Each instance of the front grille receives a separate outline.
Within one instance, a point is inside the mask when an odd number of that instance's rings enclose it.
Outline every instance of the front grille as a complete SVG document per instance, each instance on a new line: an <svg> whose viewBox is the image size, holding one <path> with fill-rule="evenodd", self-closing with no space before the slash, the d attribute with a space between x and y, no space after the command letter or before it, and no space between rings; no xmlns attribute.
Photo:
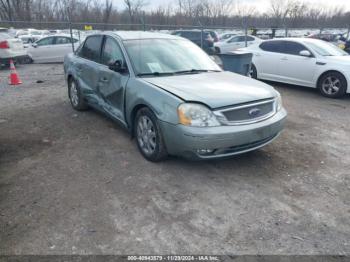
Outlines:
<svg viewBox="0 0 350 262"><path fill-rule="evenodd" d="M278 134L274 134L274 135L264 139L250 143L232 147L220 149L215 150L214 153L214 154L218 155L225 154L230 154L234 153L241 152L254 148L257 148L266 144L278 136Z"/></svg>
<svg viewBox="0 0 350 262"><path fill-rule="evenodd" d="M275 100L267 100L263 101L257 102L238 106L218 111L224 118L224 122L227 124L242 124L260 121L268 118L272 116L276 111L275 106Z"/></svg>

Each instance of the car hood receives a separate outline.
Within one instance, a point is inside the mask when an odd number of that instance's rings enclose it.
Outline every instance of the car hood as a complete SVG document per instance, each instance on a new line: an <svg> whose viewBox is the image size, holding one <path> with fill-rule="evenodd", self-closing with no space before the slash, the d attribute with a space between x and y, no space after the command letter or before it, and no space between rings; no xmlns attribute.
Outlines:
<svg viewBox="0 0 350 262"><path fill-rule="evenodd" d="M161 88L179 97L185 101L201 102L207 105L213 109L228 106L266 99L275 97L277 94L273 87L256 80L233 73L229 72L214 72L212 73L206 73L161 77L144 78L143 80Z"/></svg>
<svg viewBox="0 0 350 262"><path fill-rule="evenodd" d="M326 60L330 62L339 63L347 65L349 65L350 61L350 55L346 56L330 56L326 57Z"/></svg>

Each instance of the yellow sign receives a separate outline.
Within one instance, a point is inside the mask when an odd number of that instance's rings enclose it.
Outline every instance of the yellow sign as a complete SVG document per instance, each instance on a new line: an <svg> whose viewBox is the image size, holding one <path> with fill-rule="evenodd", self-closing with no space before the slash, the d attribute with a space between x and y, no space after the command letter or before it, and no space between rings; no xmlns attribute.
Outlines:
<svg viewBox="0 0 350 262"><path fill-rule="evenodd" d="M84 27L86 31L93 30L93 27L89 25L85 25L85 27Z"/></svg>
<svg viewBox="0 0 350 262"><path fill-rule="evenodd" d="M339 47L340 48L344 50L345 50L345 44L340 44Z"/></svg>

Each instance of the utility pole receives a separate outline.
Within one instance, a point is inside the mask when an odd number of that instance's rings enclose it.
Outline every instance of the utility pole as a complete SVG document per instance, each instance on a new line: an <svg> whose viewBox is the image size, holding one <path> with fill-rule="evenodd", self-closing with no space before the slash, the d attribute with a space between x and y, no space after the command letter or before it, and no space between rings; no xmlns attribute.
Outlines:
<svg viewBox="0 0 350 262"><path fill-rule="evenodd" d="M67 11L69 24L69 28L71 37L72 50L74 54L75 51L73 37L72 25L71 20L71 16L70 9L71 8L67 7Z"/></svg>

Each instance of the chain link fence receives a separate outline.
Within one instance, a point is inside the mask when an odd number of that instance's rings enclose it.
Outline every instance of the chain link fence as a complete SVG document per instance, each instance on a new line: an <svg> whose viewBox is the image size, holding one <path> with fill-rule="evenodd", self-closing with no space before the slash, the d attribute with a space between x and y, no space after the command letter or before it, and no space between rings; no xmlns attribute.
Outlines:
<svg viewBox="0 0 350 262"><path fill-rule="evenodd" d="M139 20L142 22L133 24L93 23L86 22L82 23L72 23L68 21L49 22L31 21L0 21L0 31L7 32L16 36L33 33L34 34L40 34L35 30L47 31L41 34L54 34L59 33L68 34L76 37L80 40L86 37L87 35L101 31L119 31L123 30L144 31L153 31L167 33L171 33L176 30L200 30L202 33L202 40L204 31L209 30L216 31L219 35L228 32L238 35L251 35L256 36L262 39L266 39L286 37L302 37L312 35L329 35L330 41L334 40L331 38L337 35L342 35L349 39L350 32L350 28L290 28L286 27L264 28L234 26L230 27L216 26L207 26L202 24L198 21L197 25L173 25L151 24L143 23L142 19ZM247 37L245 37L246 41L245 45L247 46ZM200 44L203 48L203 43Z"/></svg>

